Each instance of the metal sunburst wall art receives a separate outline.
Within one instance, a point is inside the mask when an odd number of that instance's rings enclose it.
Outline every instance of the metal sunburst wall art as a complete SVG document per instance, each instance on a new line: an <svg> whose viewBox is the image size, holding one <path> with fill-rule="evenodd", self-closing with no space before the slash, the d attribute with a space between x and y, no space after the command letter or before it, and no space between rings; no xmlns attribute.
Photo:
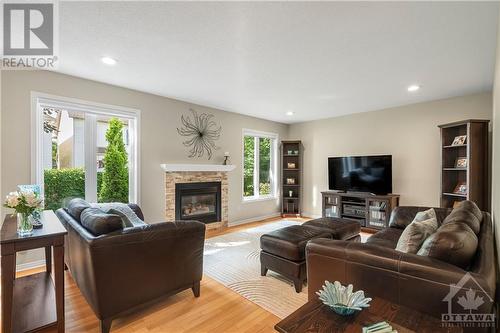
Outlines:
<svg viewBox="0 0 500 333"><path fill-rule="evenodd" d="M178 133L182 136L190 138L182 143L183 145L191 148L189 157L203 157L206 151L209 161L213 155L213 151L219 149L216 145L215 141L219 139L222 127L217 125L215 121L213 120L214 116L210 114L204 113L198 114L195 110L191 109L190 110L193 116L193 120L188 116L181 116L182 127L177 129Z"/></svg>

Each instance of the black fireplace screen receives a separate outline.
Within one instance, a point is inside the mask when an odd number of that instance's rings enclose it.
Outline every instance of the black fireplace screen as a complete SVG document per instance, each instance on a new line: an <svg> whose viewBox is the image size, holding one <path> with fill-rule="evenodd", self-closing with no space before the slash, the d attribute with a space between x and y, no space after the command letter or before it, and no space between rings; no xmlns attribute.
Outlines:
<svg viewBox="0 0 500 333"><path fill-rule="evenodd" d="M181 196L181 217L190 217L200 215L208 214L212 214L216 213L216 194L205 194L201 195L189 195Z"/></svg>
<svg viewBox="0 0 500 333"><path fill-rule="evenodd" d="M176 216L176 220L197 220L206 223L216 222L221 220L221 182L199 182L197 183L180 183L176 184L176 206L175 210Z"/></svg>

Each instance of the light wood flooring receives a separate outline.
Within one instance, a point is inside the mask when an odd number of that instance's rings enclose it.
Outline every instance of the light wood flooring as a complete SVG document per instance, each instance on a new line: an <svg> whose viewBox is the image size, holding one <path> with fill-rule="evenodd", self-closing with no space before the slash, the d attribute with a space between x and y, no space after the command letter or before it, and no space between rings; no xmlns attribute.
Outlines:
<svg viewBox="0 0 500 333"><path fill-rule="evenodd" d="M273 327L280 319L205 275L201 283L201 297L195 298L189 289L161 301L140 311L115 320L112 325L111 333L144 333L211 332L215 333L232 332L252 333L275 332ZM68 272L65 272L65 304L66 332L82 332L99 333L99 328L97 319ZM207 238L252 227L280 220L278 218L227 228L222 231L207 231ZM40 268L21 272L19 276L36 273L44 269ZM43 333L56 332L56 329L46 329Z"/></svg>

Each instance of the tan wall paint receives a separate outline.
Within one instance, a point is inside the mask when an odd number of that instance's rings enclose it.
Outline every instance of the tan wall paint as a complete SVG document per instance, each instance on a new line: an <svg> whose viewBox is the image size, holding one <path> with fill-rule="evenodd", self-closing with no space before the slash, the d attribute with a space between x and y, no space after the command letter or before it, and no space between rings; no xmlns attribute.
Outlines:
<svg viewBox="0 0 500 333"><path fill-rule="evenodd" d="M492 138L493 143L492 152L492 215L494 226L495 237L497 252L498 267L500 267L500 242L500 132L499 134L500 128L500 24L497 31L497 42L496 63L494 84L493 91L493 134Z"/></svg>
<svg viewBox="0 0 500 333"><path fill-rule="evenodd" d="M2 78L3 72L4 71L0 70L0 194L2 194L1 190L2 186L2 179L1 175L2 163L2 156L1 152L2 140L2 93ZM1 220L4 217L3 208L3 198L0 198L0 218ZM0 220L0 224L3 222Z"/></svg>
<svg viewBox="0 0 500 333"><path fill-rule="evenodd" d="M327 157L334 156L391 154L393 158L393 192L401 195L401 205L418 205L439 206L440 176L440 139L437 125L470 118L491 119L492 113L491 93L473 95L410 105L382 110L290 125L289 139L302 139L304 146L304 214L316 216L321 214L321 191L328 189Z"/></svg>
<svg viewBox="0 0 500 333"><path fill-rule="evenodd" d="M165 177L160 167L160 163L222 163L224 151L230 152L232 163L238 166L229 176L229 218L230 222L278 213L280 204L277 200L248 203L242 203L242 129L247 128L262 131L278 133L280 139L285 138L289 129L287 125L191 104L167 98L56 73L41 71L7 71L2 74L2 114L1 135L2 139L1 154L3 158L1 166L1 198L21 184L30 182L31 169L30 136L31 91L36 91L61 96L133 108L141 110L141 139L140 143L141 159L141 204L148 222L158 222L164 220L165 200ZM220 148L210 162L205 159L187 158L187 148L182 145L183 138L178 135L176 129L180 124L180 116L184 114L188 115L190 106L200 112L211 112L223 128L221 139L217 142ZM34 258L22 258L18 261L24 262Z"/></svg>

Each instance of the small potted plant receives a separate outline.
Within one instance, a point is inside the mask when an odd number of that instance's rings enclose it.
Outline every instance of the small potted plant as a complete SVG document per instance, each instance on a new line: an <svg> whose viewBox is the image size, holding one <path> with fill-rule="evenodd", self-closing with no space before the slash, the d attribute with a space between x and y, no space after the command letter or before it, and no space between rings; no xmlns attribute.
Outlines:
<svg viewBox="0 0 500 333"><path fill-rule="evenodd" d="M20 236L25 236L31 234L33 229L33 223L31 215L35 210L42 207L42 201L35 192L28 190L26 191L22 191L10 192L6 197L5 201L4 206L15 210L17 214L17 231Z"/></svg>

